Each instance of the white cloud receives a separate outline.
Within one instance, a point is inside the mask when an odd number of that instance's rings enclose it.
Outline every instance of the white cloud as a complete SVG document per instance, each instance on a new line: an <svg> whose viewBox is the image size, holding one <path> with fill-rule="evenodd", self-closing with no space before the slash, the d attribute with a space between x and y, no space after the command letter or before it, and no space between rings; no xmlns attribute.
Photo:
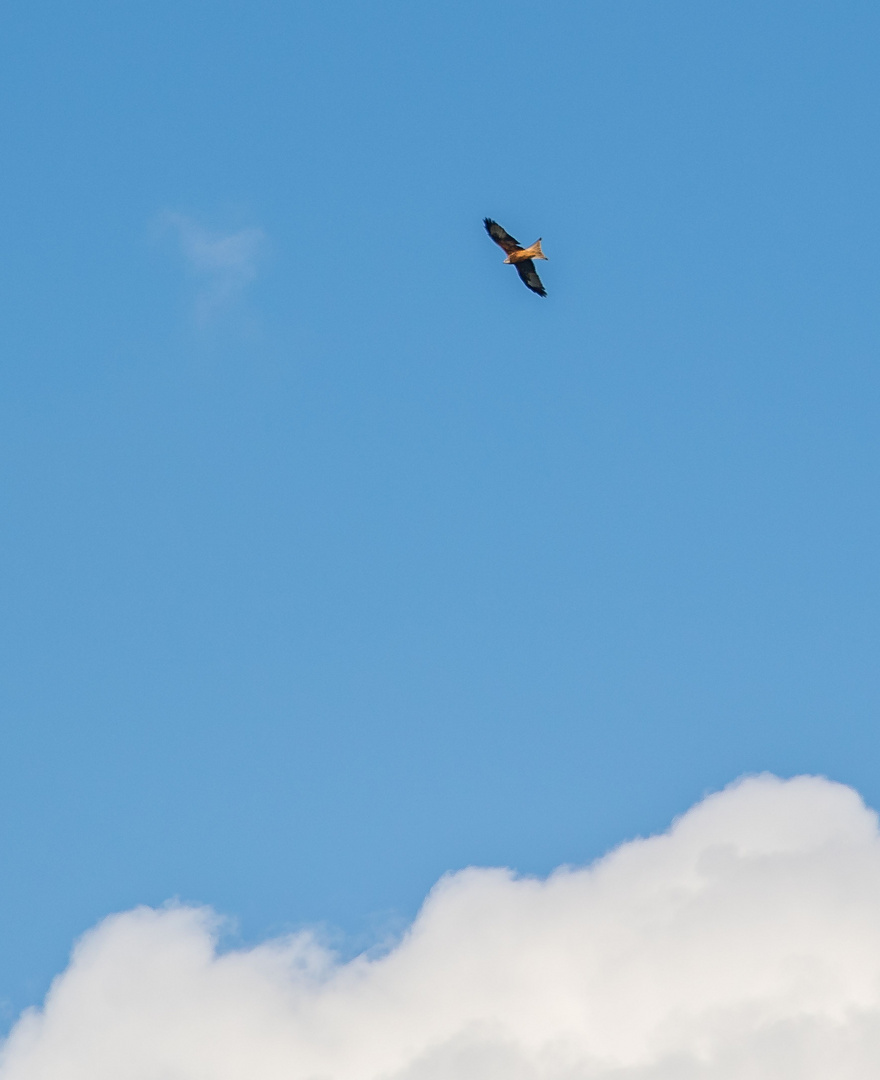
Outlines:
<svg viewBox="0 0 880 1080"><path fill-rule="evenodd" d="M162 232L171 228L176 234L189 273L198 283L195 301L195 317L198 324L203 326L210 322L219 312L239 299L247 286L256 278L259 259L265 247L266 236L263 230L254 226L230 233L224 233L208 230L186 215L165 211L157 217L157 224Z"/></svg>
<svg viewBox="0 0 880 1080"><path fill-rule="evenodd" d="M204 908L141 909L110 917L82 939L41 1009L24 1015L10 1036L0 1066L2 1080L601 1080L871 1080L880 1075L880 844L876 818L851 789L809 776L785 782L764 775L746 780L699 803L661 836L627 843L587 869L561 869L545 880L516 877L504 869L469 869L440 880L405 938L389 954L339 963L306 934L219 956L215 949L218 919Z"/></svg>

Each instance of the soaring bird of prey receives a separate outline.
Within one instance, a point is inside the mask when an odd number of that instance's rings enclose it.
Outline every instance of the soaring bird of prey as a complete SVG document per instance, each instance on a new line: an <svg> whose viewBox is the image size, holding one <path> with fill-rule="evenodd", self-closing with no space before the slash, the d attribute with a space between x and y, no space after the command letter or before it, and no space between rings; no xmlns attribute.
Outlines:
<svg viewBox="0 0 880 1080"><path fill-rule="evenodd" d="M505 263L514 265L523 283L531 290L540 296L545 297L547 293L535 269L533 259L547 259L541 248L541 238L528 248L524 248L496 222L488 218L484 218L484 225L491 239L507 253Z"/></svg>

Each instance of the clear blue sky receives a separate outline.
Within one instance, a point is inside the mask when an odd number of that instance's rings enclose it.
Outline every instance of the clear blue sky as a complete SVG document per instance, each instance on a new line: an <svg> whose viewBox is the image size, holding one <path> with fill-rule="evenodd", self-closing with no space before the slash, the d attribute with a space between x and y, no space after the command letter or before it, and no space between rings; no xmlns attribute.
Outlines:
<svg viewBox="0 0 880 1080"><path fill-rule="evenodd" d="M411 914L439 874L470 863L507 864L529 873L590 859L626 837L662 828L701 795L746 771L818 772L852 784L878 805L878 564L880 433L880 8L868 2L466 2L32 3L6 9L0 54L2 117L0 502L3 750L0 790L0 992L6 1019L41 996L77 935L108 912L178 896L238 917L245 941L317 921L339 929L349 950ZM489 214L525 243L544 237L546 301L527 293L481 228Z"/></svg>

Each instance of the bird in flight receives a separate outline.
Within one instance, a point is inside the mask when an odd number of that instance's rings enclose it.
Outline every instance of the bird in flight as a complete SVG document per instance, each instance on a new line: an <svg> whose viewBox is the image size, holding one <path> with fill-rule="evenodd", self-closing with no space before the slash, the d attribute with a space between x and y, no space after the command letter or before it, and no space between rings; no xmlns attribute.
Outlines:
<svg viewBox="0 0 880 1080"><path fill-rule="evenodd" d="M535 269L533 259L547 259L542 250L540 238L528 248L524 248L496 222L488 218L484 218L484 226L491 239L507 253L505 263L514 265L523 283L532 291L543 297L548 295Z"/></svg>

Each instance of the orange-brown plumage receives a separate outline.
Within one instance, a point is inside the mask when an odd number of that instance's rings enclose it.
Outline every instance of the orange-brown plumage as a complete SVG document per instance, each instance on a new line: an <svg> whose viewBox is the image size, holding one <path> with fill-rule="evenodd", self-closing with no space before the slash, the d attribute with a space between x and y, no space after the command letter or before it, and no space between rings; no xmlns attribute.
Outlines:
<svg viewBox="0 0 880 1080"><path fill-rule="evenodd" d="M501 247L506 253L505 263L515 265L520 278L530 290L541 296L547 296L546 291L535 269L533 259L547 259L542 250L540 238L528 248L524 248L496 222L488 218L484 218L484 226L491 239Z"/></svg>

